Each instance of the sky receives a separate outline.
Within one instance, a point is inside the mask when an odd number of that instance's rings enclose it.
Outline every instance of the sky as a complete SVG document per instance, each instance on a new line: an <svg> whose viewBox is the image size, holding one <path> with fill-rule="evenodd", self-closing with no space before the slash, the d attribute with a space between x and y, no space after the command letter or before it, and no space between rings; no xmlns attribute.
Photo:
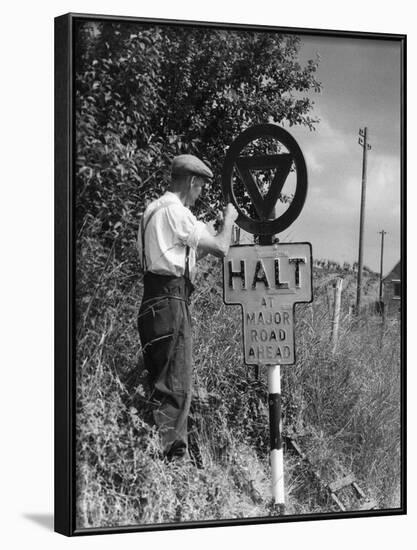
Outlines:
<svg viewBox="0 0 417 550"><path fill-rule="evenodd" d="M368 151L363 263L378 273L380 268L381 230L386 230L384 249L384 274L388 273L400 259L400 171L401 58L399 42L390 41L303 36L300 51L300 63L321 55L317 77L322 84L322 92L308 94L314 102L312 114L321 119L314 132L302 127L285 127L299 143L305 157L308 173L308 194L303 210L298 219L279 237L283 240L312 242L313 257L352 263L358 260L359 230L363 149L358 143L359 128L368 127L368 140L372 148Z"/></svg>

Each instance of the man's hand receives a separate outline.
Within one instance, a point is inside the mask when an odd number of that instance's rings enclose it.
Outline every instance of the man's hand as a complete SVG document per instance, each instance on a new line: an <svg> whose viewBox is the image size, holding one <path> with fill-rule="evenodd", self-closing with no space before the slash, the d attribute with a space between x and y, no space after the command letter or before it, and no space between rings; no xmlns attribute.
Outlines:
<svg viewBox="0 0 417 550"><path fill-rule="evenodd" d="M226 207L224 208L223 212L219 212L214 223L214 227L217 232L221 232L225 223L231 226L238 216L238 212L232 203L228 203Z"/></svg>
<svg viewBox="0 0 417 550"><path fill-rule="evenodd" d="M199 245L200 250L199 254L210 253L216 256L223 257L228 253L231 240L231 235L234 221L238 218L238 213L235 207L229 202L223 212L223 225L215 236L211 235L207 229L203 232L200 238Z"/></svg>

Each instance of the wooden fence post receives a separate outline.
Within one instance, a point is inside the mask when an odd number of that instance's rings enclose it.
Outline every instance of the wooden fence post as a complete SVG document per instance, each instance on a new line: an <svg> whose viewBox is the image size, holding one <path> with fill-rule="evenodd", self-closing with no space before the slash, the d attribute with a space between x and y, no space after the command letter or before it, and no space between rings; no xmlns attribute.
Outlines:
<svg viewBox="0 0 417 550"><path fill-rule="evenodd" d="M336 281L334 293L334 305L333 318L331 338L332 346L332 353L335 353L337 345L338 339L339 323L340 319L341 299L343 283L343 278L338 277Z"/></svg>

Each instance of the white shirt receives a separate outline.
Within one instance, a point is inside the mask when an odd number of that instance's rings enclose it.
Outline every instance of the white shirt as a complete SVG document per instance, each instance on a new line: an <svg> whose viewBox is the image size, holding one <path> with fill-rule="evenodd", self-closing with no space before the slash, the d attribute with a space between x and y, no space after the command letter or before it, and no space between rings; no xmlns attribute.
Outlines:
<svg viewBox="0 0 417 550"><path fill-rule="evenodd" d="M167 191L163 196L149 204L143 215L143 224L145 231L146 270L163 275L183 276L185 271L186 246L190 246L189 261L190 273L196 265L196 249L205 226L204 222L199 221L174 193ZM142 262L142 222L139 227L138 238L138 249ZM151 213L159 207L148 223L147 221Z"/></svg>

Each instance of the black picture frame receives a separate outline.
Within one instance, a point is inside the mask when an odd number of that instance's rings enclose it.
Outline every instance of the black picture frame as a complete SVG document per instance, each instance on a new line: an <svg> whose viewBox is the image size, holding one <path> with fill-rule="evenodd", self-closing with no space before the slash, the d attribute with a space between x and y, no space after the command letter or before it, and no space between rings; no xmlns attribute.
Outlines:
<svg viewBox="0 0 417 550"><path fill-rule="evenodd" d="M406 359L405 355L406 343L406 133L406 51L407 39L405 35L329 30L189 21L96 15L70 13L55 18L55 416L55 531L67 536L72 536L177 529L302 521L406 514ZM80 529L76 527L75 510L76 479L75 470L75 370L74 366L76 341L75 332L75 299L74 166L75 137L74 126L75 109L74 102L74 24L79 21L110 21L176 25L231 30L268 31L338 38L357 38L394 41L401 45L401 269L402 276L401 295L401 360L402 364L401 381L401 504L400 508L375 510L274 517L247 518L180 523L137 525Z"/></svg>

